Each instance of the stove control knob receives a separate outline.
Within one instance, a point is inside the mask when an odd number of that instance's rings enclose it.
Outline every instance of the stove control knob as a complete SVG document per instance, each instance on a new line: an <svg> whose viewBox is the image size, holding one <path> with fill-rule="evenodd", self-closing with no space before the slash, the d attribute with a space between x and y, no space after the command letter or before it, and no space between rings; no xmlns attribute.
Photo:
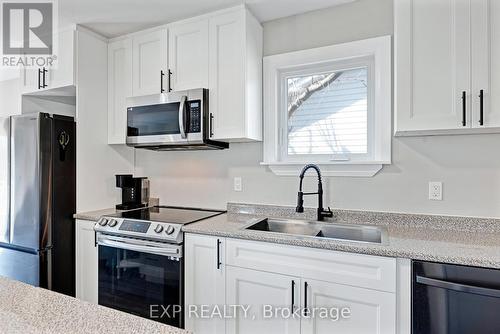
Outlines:
<svg viewBox="0 0 500 334"><path fill-rule="evenodd" d="M168 226L168 227L165 232L167 235L170 235L174 233L175 229L173 226Z"/></svg>
<svg viewBox="0 0 500 334"><path fill-rule="evenodd" d="M101 218L98 222L99 225L102 226L106 226L108 223L108 219L104 218Z"/></svg>
<svg viewBox="0 0 500 334"><path fill-rule="evenodd" d="M154 231L157 233L161 233L163 230L163 226L159 224L154 228Z"/></svg>
<svg viewBox="0 0 500 334"><path fill-rule="evenodd" d="M117 220L113 219L109 220L108 226L113 227L114 227L118 224Z"/></svg>

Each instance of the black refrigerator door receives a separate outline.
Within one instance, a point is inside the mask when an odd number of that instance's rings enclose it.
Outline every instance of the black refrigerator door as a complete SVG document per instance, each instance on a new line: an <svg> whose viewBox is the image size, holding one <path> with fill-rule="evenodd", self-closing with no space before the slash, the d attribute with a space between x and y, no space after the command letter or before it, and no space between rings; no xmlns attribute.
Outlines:
<svg viewBox="0 0 500 334"><path fill-rule="evenodd" d="M73 215L76 211L76 132L74 118L63 116L53 115L52 126L52 226L52 258L53 262L52 271L52 290L71 296L75 296L75 226Z"/></svg>

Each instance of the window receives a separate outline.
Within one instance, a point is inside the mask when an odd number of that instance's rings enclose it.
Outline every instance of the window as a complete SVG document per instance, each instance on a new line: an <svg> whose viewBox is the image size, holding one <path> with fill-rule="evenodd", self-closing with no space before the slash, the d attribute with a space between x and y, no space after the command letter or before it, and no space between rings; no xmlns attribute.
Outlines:
<svg viewBox="0 0 500 334"><path fill-rule="evenodd" d="M325 175L372 176L381 169L383 164L390 164L391 134L391 76L390 37L382 37L354 42L323 48L301 51L264 58L264 164L269 166L277 175L296 175L302 166L307 163L319 163Z"/></svg>

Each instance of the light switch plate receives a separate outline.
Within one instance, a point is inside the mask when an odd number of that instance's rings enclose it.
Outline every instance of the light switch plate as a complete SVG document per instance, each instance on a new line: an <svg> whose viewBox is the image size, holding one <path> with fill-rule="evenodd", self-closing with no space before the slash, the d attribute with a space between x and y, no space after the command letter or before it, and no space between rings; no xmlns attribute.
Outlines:
<svg viewBox="0 0 500 334"><path fill-rule="evenodd" d="M442 199L442 182L429 182L429 200L434 200L441 201Z"/></svg>

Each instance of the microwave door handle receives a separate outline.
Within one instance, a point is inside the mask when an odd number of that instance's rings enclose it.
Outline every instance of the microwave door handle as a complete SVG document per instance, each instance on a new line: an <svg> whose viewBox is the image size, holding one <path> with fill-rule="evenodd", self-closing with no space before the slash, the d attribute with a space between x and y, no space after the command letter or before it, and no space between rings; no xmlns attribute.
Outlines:
<svg viewBox="0 0 500 334"><path fill-rule="evenodd" d="M187 138L186 129L186 106L187 96L183 95L180 100L179 111L179 126L182 140Z"/></svg>

